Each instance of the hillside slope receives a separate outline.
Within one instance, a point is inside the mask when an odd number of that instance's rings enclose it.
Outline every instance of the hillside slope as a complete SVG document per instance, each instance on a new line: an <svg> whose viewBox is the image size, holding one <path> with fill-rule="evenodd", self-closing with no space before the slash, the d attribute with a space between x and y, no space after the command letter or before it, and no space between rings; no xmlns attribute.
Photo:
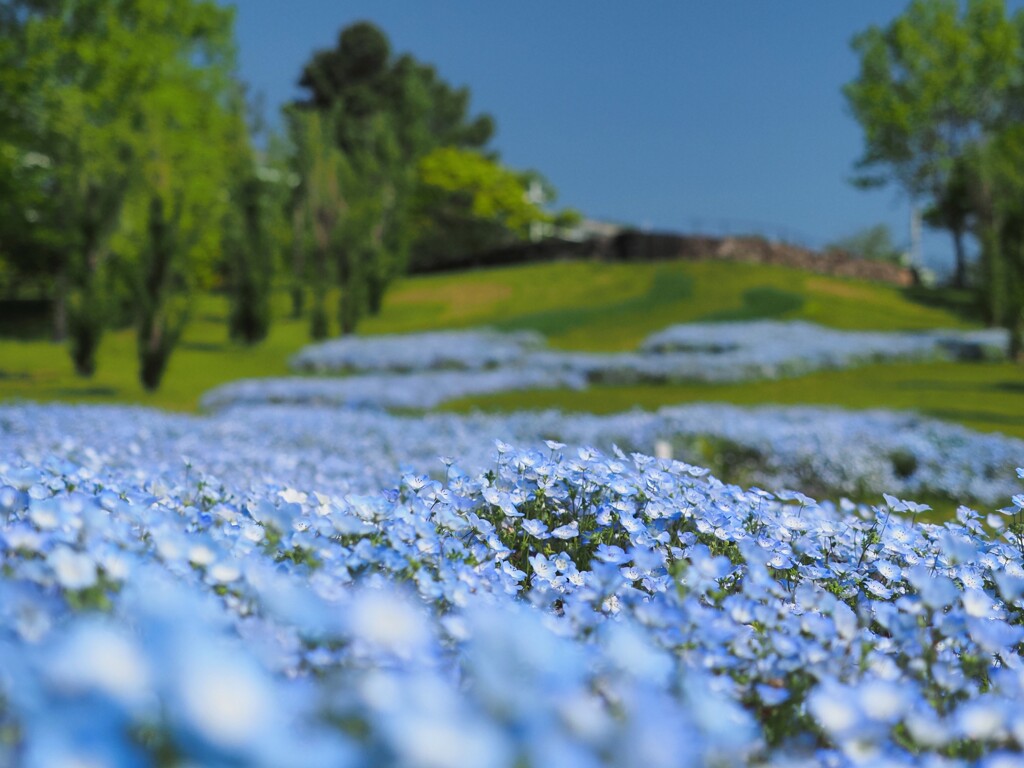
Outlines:
<svg viewBox="0 0 1024 768"><path fill-rule="evenodd" d="M912 330L936 327L969 327L953 312L912 301L906 291L892 285L817 275L785 267L723 262L669 262L634 264L566 261L560 262L417 277L400 282L387 297L382 315L365 321L363 333L385 333L488 325L504 329L534 329L546 335L552 346L567 349L621 351L635 348L644 337L673 323L764 318L802 319L841 329Z"/></svg>

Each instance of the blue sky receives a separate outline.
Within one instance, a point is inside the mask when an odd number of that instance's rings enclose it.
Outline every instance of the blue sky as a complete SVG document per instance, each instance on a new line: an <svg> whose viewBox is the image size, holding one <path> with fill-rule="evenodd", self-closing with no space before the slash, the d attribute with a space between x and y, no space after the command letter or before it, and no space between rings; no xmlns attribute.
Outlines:
<svg viewBox="0 0 1024 768"><path fill-rule="evenodd" d="M848 43L854 34L872 24L887 24L904 6L892 0L857 0L853 2L734 0L715 2L650 0L640 3L614 3L601 0L519 0L503 3L474 0L238 0L236 26L242 76L264 98L271 121L280 105L298 94L295 84L302 66L314 49L334 47L339 29L360 19L374 21L389 37L394 49L435 65L447 82L471 88L473 112L491 112L499 126L494 145L509 166L541 170L559 191L559 204L575 207L589 216L663 230L756 230L817 246L881 222L891 225L899 243L908 239L909 203L894 187L865 193L847 183L862 148L861 130L846 109L840 88L857 74L857 63ZM945 234L925 237L925 260L941 269L951 257Z"/></svg>

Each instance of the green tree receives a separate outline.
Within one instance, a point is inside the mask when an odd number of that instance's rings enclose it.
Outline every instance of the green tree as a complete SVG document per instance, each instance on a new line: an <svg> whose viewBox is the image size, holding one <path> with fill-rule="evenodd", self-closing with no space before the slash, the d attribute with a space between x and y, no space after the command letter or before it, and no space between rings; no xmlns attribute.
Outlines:
<svg viewBox="0 0 1024 768"><path fill-rule="evenodd" d="M443 264L448 258L486 250L529 238L547 231L555 221L555 216L544 209L542 203L546 198L543 180L533 172L515 172L480 152L443 146L422 158L417 167L418 181L415 205L417 240L413 263L421 268Z"/></svg>
<svg viewBox="0 0 1024 768"><path fill-rule="evenodd" d="M54 1L47 3L19 1L6 21L2 74L4 91L13 93L7 121L2 129L8 153L23 167L27 158L40 158L36 173L12 180L24 190L18 203L33 225L30 232L15 229L18 258L22 271L52 270L55 312L55 337L62 338L66 328L71 334L71 353L77 372L89 376L95 368L95 353L106 321L109 245L132 181L136 153L135 100L145 84L138 71L138 42L120 22L116 3L91 0L79 3Z"/></svg>
<svg viewBox="0 0 1024 768"><path fill-rule="evenodd" d="M134 280L132 303L136 323L141 382L148 389L157 389L188 318L194 290L212 285L224 248L224 223L231 206L228 195L232 153L240 136L234 108L239 95L233 78L232 13L211 2L176 3L169 7L155 0L134 0L137 33L145 33L147 45L138 62L148 76L147 87L136 100L135 124L138 131L137 178L114 243L118 262Z"/></svg>
<svg viewBox="0 0 1024 768"><path fill-rule="evenodd" d="M381 30L369 22L358 22L341 30L336 48L316 52L303 69L299 84L310 93L302 105L320 110L339 109L337 126L339 147L346 152L352 152L363 142L374 117L382 114L391 115L401 151L406 159L416 159L440 145L482 149L494 134L494 120L486 114L470 118L468 113L470 94L467 88L454 88L439 77L434 67L419 62L409 54L393 57L389 41Z"/></svg>
<svg viewBox="0 0 1024 768"><path fill-rule="evenodd" d="M826 250L838 250L868 260L881 261L898 264L902 262L903 256L903 251L894 244L890 228L884 224L878 224L838 240L826 246Z"/></svg>
<svg viewBox="0 0 1024 768"><path fill-rule="evenodd" d="M53 276L58 270L66 250L65 231L44 225L55 218L52 200L46 193L46 181L50 176L51 161L46 155L24 150L12 143L5 144L0 138L0 268L5 276L1 289L13 297L29 289L36 295L53 295ZM63 341L66 331L66 314L63 303L53 319L53 336L56 341Z"/></svg>
<svg viewBox="0 0 1024 768"><path fill-rule="evenodd" d="M388 283L405 271L416 236L413 206L418 190L417 165L420 159L441 146L482 147L493 134L493 121L486 115L470 119L468 112L469 92L463 88L453 88L441 79L433 67L419 63L411 55L393 56L388 38L373 25L363 21L341 30L336 48L317 52L304 68L299 84L308 91L308 98L295 106L302 110L331 116L335 144L350 172L344 195L348 207L340 234L346 245L337 251L336 275L342 290L342 306L338 309L343 332L353 330L361 312L378 312ZM305 251L297 246L294 256L301 262Z"/></svg>
<svg viewBox="0 0 1024 768"><path fill-rule="evenodd" d="M964 204L962 159L974 147L1019 118L1022 64L1021 15L1008 19L1003 0L968 0L962 11L958 0L916 0L885 29L874 25L854 38L853 47L860 58L860 75L843 89L851 109L865 132L865 151L858 165L857 183L868 187L894 182L915 201L928 205L928 223L950 230L956 253L956 283L963 286L967 276L964 242L969 220Z"/></svg>
<svg viewBox="0 0 1024 768"><path fill-rule="evenodd" d="M225 245L226 268L229 292L229 337L249 345L264 340L269 332L271 316L270 304L273 272L271 245L269 239L267 201L257 169L248 168L234 179L231 188L235 210L230 218L228 239Z"/></svg>
<svg viewBox="0 0 1024 768"><path fill-rule="evenodd" d="M235 106L233 119L227 187L230 195L230 203L224 225L223 262L222 268L229 299L229 335L232 340L254 345L267 337L271 323L271 296L279 252L283 250L289 175L281 147L275 137L270 138L270 150L258 154L251 145L240 99Z"/></svg>
<svg viewBox="0 0 1024 768"><path fill-rule="evenodd" d="M308 285L311 300L310 333L313 339L324 339L329 333L329 321L326 306L327 292L339 264L345 264L346 253L342 240L342 225L350 207L345 195L353 178L351 168L335 143L333 121L330 115L318 111L293 109L288 113L290 134L294 147L294 171L298 179L293 201L294 253L293 267L298 274L299 289L304 294Z"/></svg>
<svg viewBox="0 0 1024 768"><path fill-rule="evenodd" d="M1009 357L1015 360L1024 360L1024 125L1015 125L1003 131L972 152L965 166L968 170L965 183L975 218L975 234L981 246L980 285L982 301L992 321L1005 327L1009 334Z"/></svg>
<svg viewBox="0 0 1024 768"><path fill-rule="evenodd" d="M28 208L35 220L34 235L18 242L23 268L53 268L57 328L65 307L73 359L79 373L90 374L95 367L95 354L112 305L125 299L134 308L139 330L140 374L146 387L156 387L187 313L181 309L190 288L210 275L218 255L223 210L225 128L233 62L231 13L209 0L192 0L169 4L156 0L14 0L14 9L2 17L6 35L1 48L0 86L12 85L13 105L6 107L13 121L0 127L3 155L16 160L0 167L5 174L34 156L45 159L18 205L44 200L44 206ZM117 277L134 288L128 298L111 295ZM0 225L15 217L3 216Z"/></svg>
<svg viewBox="0 0 1024 768"><path fill-rule="evenodd" d="M923 210L923 219L930 227L949 230L953 238L955 258L954 286L964 288L968 282L968 268L965 241L966 235L973 231L974 223L974 213L972 209L970 184L972 171L968 166L969 156L966 154L955 159L945 186L932 202Z"/></svg>

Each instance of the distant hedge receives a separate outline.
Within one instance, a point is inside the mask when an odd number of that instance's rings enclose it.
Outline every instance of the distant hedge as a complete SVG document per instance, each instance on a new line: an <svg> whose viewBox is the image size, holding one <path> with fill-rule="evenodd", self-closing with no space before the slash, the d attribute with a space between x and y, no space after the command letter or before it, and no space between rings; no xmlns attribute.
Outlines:
<svg viewBox="0 0 1024 768"><path fill-rule="evenodd" d="M52 322L52 302L47 299L9 299L0 301L0 337L27 339L45 337L51 332Z"/></svg>

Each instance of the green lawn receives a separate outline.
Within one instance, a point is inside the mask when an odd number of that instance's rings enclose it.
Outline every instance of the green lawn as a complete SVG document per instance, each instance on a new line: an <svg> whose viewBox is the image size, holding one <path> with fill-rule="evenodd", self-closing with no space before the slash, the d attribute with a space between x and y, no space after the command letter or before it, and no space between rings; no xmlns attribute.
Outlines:
<svg viewBox="0 0 1024 768"><path fill-rule="evenodd" d="M305 343L305 323L284 319L284 303L267 340L253 348L231 343L228 338L225 322L227 303L222 297L207 295L197 300L193 318L171 360L160 390L154 393L146 392L138 382L135 334L131 329L107 332L99 350L96 374L88 380L75 375L66 347L47 341L28 341L0 338L0 400L22 399L98 403L131 403L182 411L194 411L203 392L229 380L248 377L288 375L287 358Z"/></svg>
<svg viewBox="0 0 1024 768"><path fill-rule="evenodd" d="M374 334L487 325L505 329L533 328L547 335L552 346L565 349L620 351L635 348L644 337L673 323L758 317L799 318L847 329L919 329L931 327L970 327L945 297L930 294L914 297L893 286L814 275L781 267L711 262L631 264L568 261L409 278L398 282L388 294L381 316L365 320L360 332ZM137 382L135 341L131 328L107 333L100 350L96 375L87 381L74 375L66 349L44 340L0 339L0 400L22 399L136 403L186 411L195 410L202 393L234 378L287 375L287 358L308 342L306 322L286 319L287 305L283 294L277 297L276 318L269 340L251 349L228 342L225 325L226 302L222 296L204 295L196 302L193 321L172 358L160 392L147 394ZM1013 366L951 365L880 366L844 372L820 374L787 381L725 386L598 388L583 395L564 393L520 393L458 405L462 407L542 407L548 405L605 411L709 399L737 402L825 402L851 406L921 407L942 416L983 428L1003 424L1007 432L1024 411L1014 382L1021 378Z"/></svg>

